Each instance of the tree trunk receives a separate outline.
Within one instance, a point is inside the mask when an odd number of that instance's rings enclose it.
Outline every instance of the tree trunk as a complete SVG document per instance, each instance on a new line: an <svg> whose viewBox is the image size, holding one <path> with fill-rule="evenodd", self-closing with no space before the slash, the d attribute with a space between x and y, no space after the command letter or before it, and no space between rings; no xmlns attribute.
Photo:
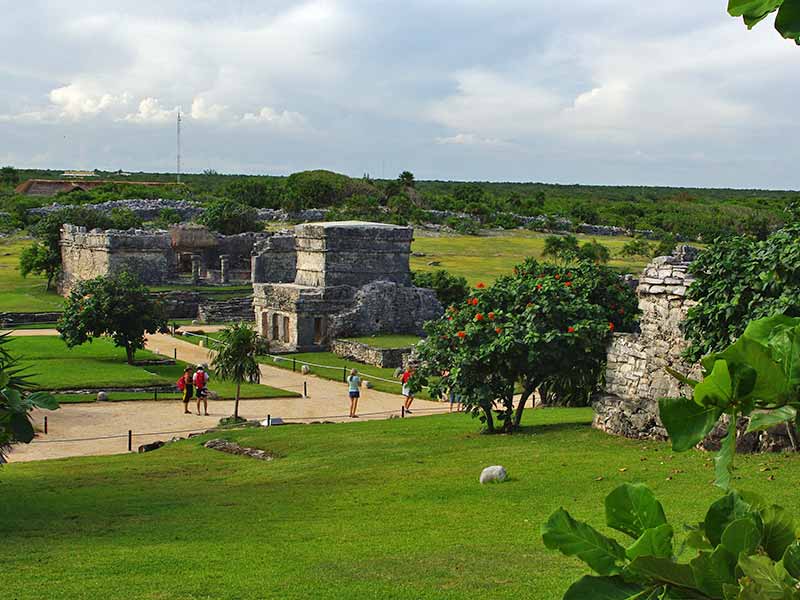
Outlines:
<svg viewBox="0 0 800 600"><path fill-rule="evenodd" d="M535 384L530 384L524 388L523 393L521 397L514 416L514 428L519 428L524 411L524 409L526 404L531 395L535 392L536 386Z"/></svg>
<svg viewBox="0 0 800 600"><path fill-rule="evenodd" d="M127 362L130 366L134 364L135 351L130 344L126 344L125 347Z"/></svg>
<svg viewBox="0 0 800 600"><path fill-rule="evenodd" d="M486 419L487 433L495 433L494 422L491 408L488 409L484 408L482 409Z"/></svg>
<svg viewBox="0 0 800 600"><path fill-rule="evenodd" d="M238 420L239 415L238 412L240 396L240 392L241 382L237 382L237 384L235 397L234 416L234 420Z"/></svg>

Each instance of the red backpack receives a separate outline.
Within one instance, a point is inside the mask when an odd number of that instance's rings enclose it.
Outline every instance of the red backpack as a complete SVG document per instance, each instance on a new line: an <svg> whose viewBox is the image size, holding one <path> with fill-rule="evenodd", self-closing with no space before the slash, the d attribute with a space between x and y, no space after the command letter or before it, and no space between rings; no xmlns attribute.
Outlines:
<svg viewBox="0 0 800 600"><path fill-rule="evenodd" d="M184 376L181 376L177 382L176 384L178 388L181 392L185 390L185 383Z"/></svg>

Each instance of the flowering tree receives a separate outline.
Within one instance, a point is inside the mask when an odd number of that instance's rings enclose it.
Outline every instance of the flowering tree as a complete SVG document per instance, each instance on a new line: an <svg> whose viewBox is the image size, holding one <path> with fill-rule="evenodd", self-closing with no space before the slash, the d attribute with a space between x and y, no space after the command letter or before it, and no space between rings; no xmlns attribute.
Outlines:
<svg viewBox="0 0 800 600"><path fill-rule="evenodd" d="M554 378L579 376L587 369L597 368L605 359L605 347L611 332L631 330L638 307L633 292L612 270L586 261L566 267L539 263L533 259L515 267L513 275L500 278L490 288L478 283L478 289L460 306L451 306L440 320L430 322L425 326L428 336L419 348L420 370L411 387L430 385L433 396L440 395L447 389L460 396L466 408L484 422L488 431L514 431L519 425L527 402L538 388ZM515 392L522 392L518 404L514 406Z"/></svg>

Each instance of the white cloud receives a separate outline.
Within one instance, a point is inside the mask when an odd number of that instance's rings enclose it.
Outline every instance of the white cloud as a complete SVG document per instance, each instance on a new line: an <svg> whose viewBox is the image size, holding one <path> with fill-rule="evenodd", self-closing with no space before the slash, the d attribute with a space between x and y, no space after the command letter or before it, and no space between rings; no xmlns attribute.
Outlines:
<svg viewBox="0 0 800 600"><path fill-rule="evenodd" d="M436 144L443 145L487 146L494 146L507 145L507 142L494 138L483 138L478 136L473 133L458 133L452 136L438 137L434 140Z"/></svg>
<svg viewBox="0 0 800 600"><path fill-rule="evenodd" d="M279 112L270 107L262 107L257 113L245 113L241 118L241 123L246 124L267 124L282 129L303 129L307 127L307 120L301 113L284 110Z"/></svg>
<svg viewBox="0 0 800 600"><path fill-rule="evenodd" d="M220 104L210 104L204 97L195 97L192 103L190 113L191 118L196 120L217 121L224 119L228 114L228 107Z"/></svg>
<svg viewBox="0 0 800 600"><path fill-rule="evenodd" d="M108 93L96 92L88 88L79 82L75 82L52 90L48 96L51 103L57 108L60 116L75 120L90 116L94 116L99 114L127 104L128 100L127 94L115 95Z"/></svg>
<svg viewBox="0 0 800 600"><path fill-rule="evenodd" d="M141 100L138 106L138 111L124 116L122 120L137 123L164 123L176 119L178 107L170 110L162 107L160 100L156 98L149 97Z"/></svg>

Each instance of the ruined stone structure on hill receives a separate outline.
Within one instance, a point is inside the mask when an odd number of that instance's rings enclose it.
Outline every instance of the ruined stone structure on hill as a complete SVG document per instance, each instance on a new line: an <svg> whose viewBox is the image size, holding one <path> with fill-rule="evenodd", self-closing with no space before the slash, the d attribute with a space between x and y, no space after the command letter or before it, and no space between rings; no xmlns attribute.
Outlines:
<svg viewBox="0 0 800 600"><path fill-rule="evenodd" d="M297 225L291 233L274 236L258 245L253 260L254 303L257 328L277 351L307 351L327 348L334 338L382 333L421 333L423 322L440 316L442 308L433 291L412 286L409 262L414 229L377 223L351 222L328 222Z"/></svg>
<svg viewBox="0 0 800 600"><path fill-rule="evenodd" d="M268 233L252 233L224 236L197 226L182 226L168 230L85 230L87 228L64 224L61 233L62 272L59 283L59 291L66 296L76 282L101 276L117 274L125 271L135 274L147 285L164 284L178 281L185 283L209 283L250 282L250 259L254 245L272 235Z"/></svg>
<svg viewBox="0 0 800 600"><path fill-rule="evenodd" d="M682 362L681 355L688 345L679 326L693 302L686 299L686 292L692 280L688 267L697 254L697 249L687 246L679 246L673 255L654 259L645 269L637 288L641 313L640 325L641 333L619 333L614 335L608 351L605 394L595 405L594 426L607 432L628 437L647 439L666 439L666 433L658 416L658 398L680 396L681 387L678 381L666 372L665 367L670 367L685 374L697 375L697 368Z"/></svg>

